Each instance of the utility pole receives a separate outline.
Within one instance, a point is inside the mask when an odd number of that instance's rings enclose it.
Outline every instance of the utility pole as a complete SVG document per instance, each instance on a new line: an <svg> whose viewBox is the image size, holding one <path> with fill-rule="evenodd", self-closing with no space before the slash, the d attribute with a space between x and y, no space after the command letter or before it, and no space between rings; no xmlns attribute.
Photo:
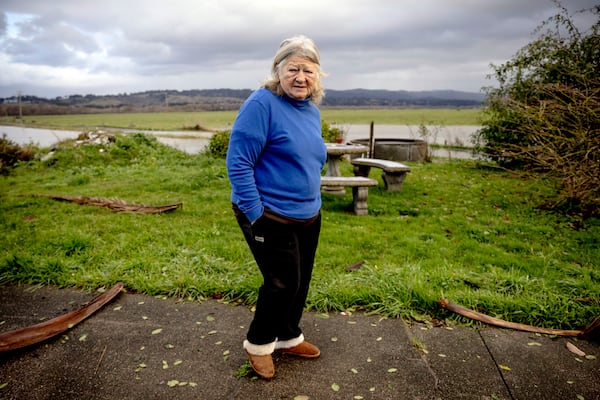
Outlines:
<svg viewBox="0 0 600 400"><path fill-rule="evenodd" d="M18 103L19 115L19 119L23 120L22 119L22 110L21 91L18 91Z"/></svg>

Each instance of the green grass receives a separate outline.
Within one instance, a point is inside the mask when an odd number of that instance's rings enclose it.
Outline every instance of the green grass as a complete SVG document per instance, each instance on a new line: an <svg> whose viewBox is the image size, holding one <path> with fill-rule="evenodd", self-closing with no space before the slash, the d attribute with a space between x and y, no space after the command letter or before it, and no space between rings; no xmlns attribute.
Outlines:
<svg viewBox="0 0 600 400"><path fill-rule="evenodd" d="M480 118L481 110L476 108L470 109L428 109L322 109L322 117L330 123L345 124L368 124L372 121L380 125L453 125L480 125Z"/></svg>
<svg viewBox="0 0 600 400"><path fill-rule="evenodd" d="M147 130L179 130L192 129L198 126L205 129L218 129L225 128L232 124L238 112L230 111L213 111L211 112L159 112L137 113L112 113L90 114L49 115L33 116L24 116L22 120L17 120L13 117L0 117L0 123L13 123L18 122L27 125L68 129L89 129L113 127L117 128Z"/></svg>
<svg viewBox="0 0 600 400"><path fill-rule="evenodd" d="M151 113L119 113L31 116L27 116L19 121L12 117L0 117L0 124L18 122L27 125L68 129L88 129L110 127L145 130L170 130L174 131L193 128L197 126L207 129L224 129L230 127L237 115L237 111L212 111L210 112L173 112ZM376 124L387 125L479 125L480 109L322 109L322 118L330 123L345 124L368 124L373 120Z"/></svg>
<svg viewBox="0 0 600 400"><path fill-rule="evenodd" d="M323 195L323 227L307 308L319 311L364 310L392 317L452 317L436 303L441 297L504 319L546 327L582 328L600 313L600 245L600 220L590 219L583 229L574 229L576 220L536 209L552 190L548 182L522 178L474 161L437 159L432 164L409 163L412 168L401 192L385 192L378 172L372 172L382 185L369 190L369 216L356 216L350 213L352 197L350 191L344 196ZM115 144L72 148L66 144L48 161L36 161L18 166L11 175L0 178L0 284L27 283L91 289L123 281L128 289L142 293L200 299L216 295L232 301L254 304L261 278L233 216L229 200L229 187L224 160L201 155L189 155L158 143L155 138L138 134L119 137ZM96 196L154 205L183 201L183 207L171 213L152 215L117 213L99 207L79 205L36 196L42 194ZM344 267L362 260L366 262L358 271L347 272ZM341 171L350 176L352 167L344 161Z"/></svg>

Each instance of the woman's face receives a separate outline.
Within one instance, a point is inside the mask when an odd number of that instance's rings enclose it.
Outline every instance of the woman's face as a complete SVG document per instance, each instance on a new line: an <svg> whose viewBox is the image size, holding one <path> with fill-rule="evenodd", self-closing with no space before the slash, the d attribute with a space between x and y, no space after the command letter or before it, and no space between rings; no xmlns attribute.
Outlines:
<svg viewBox="0 0 600 400"><path fill-rule="evenodd" d="M318 66L307 58L302 56L295 55L290 57L284 65L281 71L280 82L282 88L285 94L296 100L304 100L310 96L318 78Z"/></svg>

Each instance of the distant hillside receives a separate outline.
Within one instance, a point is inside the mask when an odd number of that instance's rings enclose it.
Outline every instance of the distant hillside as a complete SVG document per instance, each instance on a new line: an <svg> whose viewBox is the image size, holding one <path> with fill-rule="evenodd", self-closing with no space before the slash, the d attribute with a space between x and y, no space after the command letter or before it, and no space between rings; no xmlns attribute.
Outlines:
<svg viewBox="0 0 600 400"><path fill-rule="evenodd" d="M380 90L355 89L342 91L332 90L327 90L323 103L324 106L355 107L452 107L479 107L485 98L484 94L476 93L444 90L434 91L398 91Z"/></svg>
<svg viewBox="0 0 600 400"><path fill-rule="evenodd" d="M236 110L251 93L251 89L208 89L204 90L157 90L134 93L126 93L111 95L73 95L51 99L25 95L17 97L0 98L0 111L2 115L17 115L21 112L25 115L101 112L166 111L164 110L194 111ZM418 107L477 107L481 105L485 96L480 93L453 91L401 91L355 89L351 90L327 90L322 107L386 107L395 108Z"/></svg>

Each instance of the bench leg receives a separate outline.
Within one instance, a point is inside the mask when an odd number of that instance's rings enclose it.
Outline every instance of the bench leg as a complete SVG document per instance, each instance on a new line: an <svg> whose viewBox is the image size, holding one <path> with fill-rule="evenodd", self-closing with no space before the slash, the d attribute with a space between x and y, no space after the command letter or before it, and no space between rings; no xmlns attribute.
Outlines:
<svg viewBox="0 0 600 400"><path fill-rule="evenodd" d="M384 182L386 190L392 192L401 191L403 182L406 176L407 172L391 173L383 171L382 174L382 178Z"/></svg>
<svg viewBox="0 0 600 400"><path fill-rule="evenodd" d="M370 166L359 165L355 165L353 169L354 170L354 174L355 176L359 176L368 177L370 172Z"/></svg>
<svg viewBox="0 0 600 400"><path fill-rule="evenodd" d="M357 215L368 215L367 197L368 199L368 187L352 187L353 195L353 203L354 213Z"/></svg>

